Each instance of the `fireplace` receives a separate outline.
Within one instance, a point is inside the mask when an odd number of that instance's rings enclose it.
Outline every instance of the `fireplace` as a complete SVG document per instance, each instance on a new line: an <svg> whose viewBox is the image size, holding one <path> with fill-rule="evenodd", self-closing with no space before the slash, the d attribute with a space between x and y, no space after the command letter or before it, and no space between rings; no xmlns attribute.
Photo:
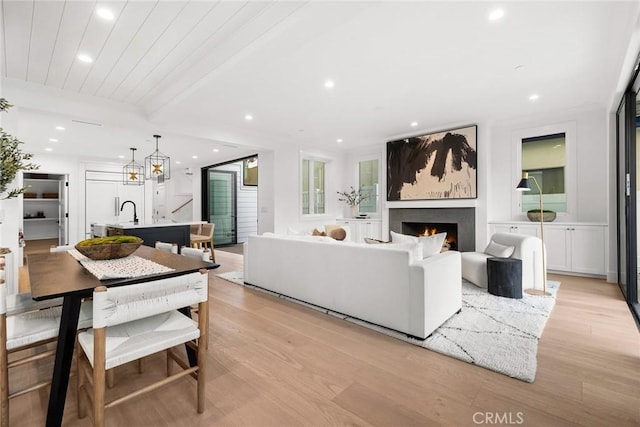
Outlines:
<svg viewBox="0 0 640 427"><path fill-rule="evenodd" d="M443 246L444 249L449 250L458 250L457 228L457 223L442 223L420 222L402 222L402 234L418 236L429 236L444 232L447 233Z"/></svg>
<svg viewBox="0 0 640 427"><path fill-rule="evenodd" d="M389 230L399 233L414 235L425 235L425 227L433 230L426 230L426 234L447 231L446 241L451 245L450 249L464 252L475 251L475 208L462 208L395 208L389 209Z"/></svg>

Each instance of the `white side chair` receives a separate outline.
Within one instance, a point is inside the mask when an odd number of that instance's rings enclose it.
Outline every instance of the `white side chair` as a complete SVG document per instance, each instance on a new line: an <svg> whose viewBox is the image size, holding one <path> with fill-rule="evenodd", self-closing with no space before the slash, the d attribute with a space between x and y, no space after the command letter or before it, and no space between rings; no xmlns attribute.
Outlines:
<svg viewBox="0 0 640 427"><path fill-rule="evenodd" d="M180 250L180 254L184 256L205 261L207 262L211 262L210 252L208 248L191 248L186 246L182 246Z"/></svg>
<svg viewBox="0 0 640 427"><path fill-rule="evenodd" d="M155 248L166 252L177 254L178 252L178 245L175 243L156 241L155 244Z"/></svg>
<svg viewBox="0 0 640 427"><path fill-rule="evenodd" d="M93 294L94 302L93 328L78 335L78 414L81 419L86 415L86 400L92 401L94 426L104 426L104 407L111 407L186 376L193 376L197 382L197 413L204 412L205 394L206 345L208 333L208 275L206 269L191 274L127 286L107 288L102 286L95 289ZM167 377L106 404L105 391L106 370L163 351L167 351ZM186 343L197 350L197 366L190 367L171 348ZM199 310L198 323L182 314L177 309L198 303ZM175 374L171 373L171 359L184 369Z"/></svg>
<svg viewBox="0 0 640 427"><path fill-rule="evenodd" d="M542 256L543 258L542 241L538 237L518 234L514 233L496 233L491 238L492 241L500 245L514 247L514 251L510 257L522 260L522 285L523 289L527 289L531 288L542 289L543 285ZM494 255L483 252L461 252L462 264L462 277L477 286L484 288L488 288L487 277L487 259Z"/></svg>

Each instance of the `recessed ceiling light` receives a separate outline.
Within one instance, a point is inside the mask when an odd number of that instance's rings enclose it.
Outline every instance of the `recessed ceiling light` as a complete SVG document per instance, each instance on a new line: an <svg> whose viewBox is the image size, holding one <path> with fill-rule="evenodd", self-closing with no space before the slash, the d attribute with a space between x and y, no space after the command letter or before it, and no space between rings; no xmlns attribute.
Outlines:
<svg viewBox="0 0 640 427"><path fill-rule="evenodd" d="M56 126L55 129L58 130L64 130L66 129L62 126Z"/></svg>
<svg viewBox="0 0 640 427"><path fill-rule="evenodd" d="M332 80L326 80L324 84L325 88L333 88L335 86L335 82Z"/></svg>
<svg viewBox="0 0 640 427"><path fill-rule="evenodd" d="M247 114L246 116L245 114L245 120L249 121L253 120L253 116L251 114Z"/></svg>
<svg viewBox="0 0 640 427"><path fill-rule="evenodd" d="M54 138L49 138L49 141L52 142L58 142L58 139Z"/></svg>
<svg viewBox="0 0 640 427"><path fill-rule="evenodd" d="M410 125L410 126L415 127L419 124L418 123L414 121L415 122L411 122Z"/></svg>
<svg viewBox="0 0 640 427"><path fill-rule="evenodd" d="M192 158L192 159L196 159L199 157L197 155L193 155Z"/></svg>
<svg viewBox="0 0 640 427"><path fill-rule="evenodd" d="M174 163L178 164L181 164L181 161L177 161Z"/></svg>
<svg viewBox="0 0 640 427"><path fill-rule="evenodd" d="M82 62L89 63L93 62L93 60L89 55L83 54L78 54L77 58Z"/></svg>
<svg viewBox="0 0 640 427"><path fill-rule="evenodd" d="M214 147L213 152L217 152L216 153L220 151L219 149L215 148Z"/></svg>
<svg viewBox="0 0 640 427"><path fill-rule="evenodd" d="M124 159L126 157L123 155L118 155L117 157L120 159Z"/></svg>
<svg viewBox="0 0 640 427"><path fill-rule="evenodd" d="M339 138L335 141L338 143L342 143L343 141L343 139Z"/></svg>
<svg viewBox="0 0 640 427"><path fill-rule="evenodd" d="M54 150L53 149L49 147L46 147L45 150L46 151L50 152Z"/></svg>
<svg viewBox="0 0 640 427"><path fill-rule="evenodd" d="M529 96L529 100L531 101L535 101L539 99L539 95L537 94L533 94Z"/></svg>
<svg viewBox="0 0 640 427"><path fill-rule="evenodd" d="M112 20L116 17L115 16L109 9L103 7L98 9L97 8L96 14L100 17L106 20Z"/></svg>
<svg viewBox="0 0 640 427"><path fill-rule="evenodd" d="M499 20L504 17L505 12L504 11L503 9L498 8L493 10L492 10L489 15L488 18L490 21L495 21Z"/></svg>

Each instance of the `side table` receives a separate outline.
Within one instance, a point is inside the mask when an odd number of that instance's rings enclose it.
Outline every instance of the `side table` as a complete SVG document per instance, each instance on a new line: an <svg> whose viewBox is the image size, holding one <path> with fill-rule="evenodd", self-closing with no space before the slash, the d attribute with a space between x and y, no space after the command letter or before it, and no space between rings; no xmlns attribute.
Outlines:
<svg viewBox="0 0 640 427"><path fill-rule="evenodd" d="M514 258L499 258L495 257L487 259L487 268L488 292L493 295L510 298L522 299L522 260Z"/></svg>

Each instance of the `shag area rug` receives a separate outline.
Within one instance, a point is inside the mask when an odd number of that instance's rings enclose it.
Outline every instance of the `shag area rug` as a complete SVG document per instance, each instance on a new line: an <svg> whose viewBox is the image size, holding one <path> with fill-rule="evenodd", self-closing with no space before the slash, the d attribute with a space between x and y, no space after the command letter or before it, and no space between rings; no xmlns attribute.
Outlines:
<svg viewBox="0 0 640 427"><path fill-rule="evenodd" d="M453 316L424 341L405 336L405 334L306 303L302 303L310 307L419 346L528 382L534 382L537 368L537 346L548 318L555 304L560 282L548 281L547 290L551 293L550 297L535 296L523 293L523 299L514 299L499 297L489 294L485 289L479 288L463 279L462 284L462 311ZM243 271L221 273L217 276L234 283L264 291L300 303L300 301L252 286L243 284Z"/></svg>

